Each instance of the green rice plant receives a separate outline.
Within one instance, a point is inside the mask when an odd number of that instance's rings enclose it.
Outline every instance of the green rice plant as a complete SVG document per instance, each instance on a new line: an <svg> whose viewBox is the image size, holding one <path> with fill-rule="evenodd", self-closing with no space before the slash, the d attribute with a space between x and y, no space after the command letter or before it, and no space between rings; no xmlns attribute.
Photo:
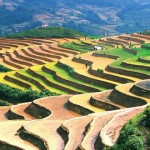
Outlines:
<svg viewBox="0 0 150 150"><path fill-rule="evenodd" d="M65 48L74 50L82 52L86 52L93 51L93 46L91 45L84 44L84 46L75 44L72 42L68 43L59 44L59 46Z"/></svg>

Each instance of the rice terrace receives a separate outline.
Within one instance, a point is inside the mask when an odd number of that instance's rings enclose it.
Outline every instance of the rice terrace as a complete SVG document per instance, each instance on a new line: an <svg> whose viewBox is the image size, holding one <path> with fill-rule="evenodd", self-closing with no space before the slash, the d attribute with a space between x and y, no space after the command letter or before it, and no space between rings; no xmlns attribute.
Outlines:
<svg viewBox="0 0 150 150"><path fill-rule="evenodd" d="M116 36L99 37L97 38L89 36L73 30L59 27L42 27L40 28L6 36L0 38L0 150L128 150L150 150L150 55L150 31L130 34L123 34Z"/></svg>

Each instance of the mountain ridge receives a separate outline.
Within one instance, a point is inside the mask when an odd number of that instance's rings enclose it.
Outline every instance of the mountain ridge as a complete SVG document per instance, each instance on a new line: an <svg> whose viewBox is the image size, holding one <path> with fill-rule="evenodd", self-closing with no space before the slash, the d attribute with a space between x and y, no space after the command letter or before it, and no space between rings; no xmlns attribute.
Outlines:
<svg viewBox="0 0 150 150"><path fill-rule="evenodd" d="M113 35L122 33L127 32L129 33L142 31L148 29L150 21L149 16L150 12L148 8L149 8L150 4L149 0L141 1L137 0L133 0L129 1L129 0L122 1L117 0L113 1L112 0L108 1L104 0L99 1L99 0L92 1L90 0L85 1L77 0L79 1L72 0L68 2L67 0L47 0L43 2L42 0L37 1L35 0L30 1L28 0L0 0L0 16L1 14L0 23L0 35L4 35L8 34L22 31L42 26L43 24L47 24L50 26L61 26L77 30L93 35L102 35L106 34L109 35Z"/></svg>

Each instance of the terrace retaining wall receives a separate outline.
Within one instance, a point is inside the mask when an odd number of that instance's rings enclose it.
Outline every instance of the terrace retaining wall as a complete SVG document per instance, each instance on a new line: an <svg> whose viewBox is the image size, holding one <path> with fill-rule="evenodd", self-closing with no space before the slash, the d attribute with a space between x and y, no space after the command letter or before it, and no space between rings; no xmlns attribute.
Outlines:
<svg viewBox="0 0 150 150"><path fill-rule="evenodd" d="M7 142L1 141L0 142L0 148L3 150L25 150L21 148L13 145L8 144Z"/></svg>
<svg viewBox="0 0 150 150"><path fill-rule="evenodd" d="M75 112L84 116L84 115L88 115L89 114L94 113L94 112L88 109L78 105L72 103L68 100L67 104L66 105L67 109L68 109Z"/></svg>
<svg viewBox="0 0 150 150"><path fill-rule="evenodd" d="M43 55L41 52L40 56L38 56L35 54L33 54L33 55L29 53L26 51L23 52L27 53L25 54L31 57L35 58L49 62L53 62L54 61L48 58L42 57ZM41 55L42 55L42 56L41 57Z"/></svg>
<svg viewBox="0 0 150 150"><path fill-rule="evenodd" d="M42 70L48 73L53 74L54 78L58 81L60 81L60 82L70 86L72 86L76 88L78 88L84 90L88 92L96 92L100 91L100 90L90 87L89 87L85 85L83 85L79 83L65 79L62 77L58 75L57 74L56 72L50 69L45 67L44 65L42 68Z"/></svg>
<svg viewBox="0 0 150 150"><path fill-rule="evenodd" d="M48 85L50 86L61 90L71 94L80 94L80 92L67 88L62 86L58 84L56 84L48 80L46 77L39 74L38 74L32 70L30 69L27 70L28 73L41 79Z"/></svg>
<svg viewBox="0 0 150 150"><path fill-rule="evenodd" d="M47 142L39 136L34 134L35 133L32 133L26 130L25 127L22 126L19 130L19 135L23 140L28 141L28 142L33 144L34 145L40 150L45 150L49 149L48 146Z"/></svg>
<svg viewBox="0 0 150 150"><path fill-rule="evenodd" d="M23 69L24 67L18 65L12 62L9 62L5 57L7 57L7 56L4 56L3 61L5 63L13 67L18 69ZM8 57L9 57L9 56Z"/></svg>
<svg viewBox="0 0 150 150"><path fill-rule="evenodd" d="M149 71L150 70L150 66L146 66L134 64L130 64L124 61L124 62L121 63L121 66L124 66L129 68L133 68L136 69L134 68L141 70L145 70Z"/></svg>
<svg viewBox="0 0 150 150"><path fill-rule="evenodd" d="M124 39L124 40L128 38L128 41L133 41L141 44L145 43L145 41L140 39L135 38L130 36L130 37L119 36L119 38Z"/></svg>
<svg viewBox="0 0 150 150"><path fill-rule="evenodd" d="M148 98L150 98L150 90L144 89L135 84L130 90L130 92L136 95Z"/></svg>
<svg viewBox="0 0 150 150"><path fill-rule="evenodd" d="M7 118L10 120L19 120L17 119L21 120L19 119L24 120L25 119L24 116L18 114L12 111L11 107L10 109L6 114Z"/></svg>
<svg viewBox="0 0 150 150"><path fill-rule="evenodd" d="M116 76L109 74L101 72L98 72L98 71L91 68L90 67L88 71L89 73L90 74L91 74L95 76L99 77L113 81L121 83L126 83L133 82L133 80L127 79L122 77Z"/></svg>
<svg viewBox="0 0 150 150"><path fill-rule="evenodd" d="M32 48L28 48L31 52L37 55L48 57L56 58L57 59L61 59L61 57L59 56L53 55L46 53L38 52L36 51ZM47 59L47 58L46 57L46 59Z"/></svg>
<svg viewBox="0 0 150 150"><path fill-rule="evenodd" d="M139 54L138 53L136 50L125 47L122 49L124 50L131 53L135 55Z"/></svg>
<svg viewBox="0 0 150 150"><path fill-rule="evenodd" d="M144 100L140 98L135 97L128 95L125 94L127 93L122 93L115 89L114 89L110 95L109 98L111 101L117 104L127 107L132 107L141 106L146 104L148 103Z"/></svg>
<svg viewBox="0 0 150 150"><path fill-rule="evenodd" d="M4 78L4 79L8 81L16 84L22 87L29 89L31 89L31 85L28 84L18 80L10 77L6 75Z"/></svg>
<svg viewBox="0 0 150 150"><path fill-rule="evenodd" d="M116 85L105 81L99 80L85 76L76 72L73 73L69 75L72 75L74 78L78 78L76 79L81 80L85 82L99 86L102 86L109 89L113 89ZM57 65L58 66L65 69L64 64L63 64L60 62L58 62Z"/></svg>
<svg viewBox="0 0 150 150"><path fill-rule="evenodd" d="M51 53L56 55L65 56L63 57L67 57L69 56L63 53L56 52L49 50L46 49L41 46L40 45L40 49L46 52Z"/></svg>
<svg viewBox="0 0 150 150"><path fill-rule="evenodd" d="M33 65L27 62L18 60L14 58L13 58L11 54L9 54L10 60L16 63L24 65L31 67Z"/></svg>
<svg viewBox="0 0 150 150"><path fill-rule="evenodd" d="M83 59L79 57L80 58L74 57L73 57L72 61L76 62L90 66L94 63L93 62L86 60Z"/></svg>
<svg viewBox="0 0 150 150"><path fill-rule="evenodd" d="M110 102L105 102L101 100L97 100L93 97L91 97L89 101L89 102L91 105L101 109L103 109L107 111L115 110L120 109L120 108L112 104L110 103L112 102L108 103Z"/></svg>
<svg viewBox="0 0 150 150"><path fill-rule="evenodd" d="M37 104L33 101L25 110L26 113L38 119L41 119L47 117L51 114L51 111L48 109L44 107Z"/></svg>
<svg viewBox="0 0 150 150"><path fill-rule="evenodd" d="M150 77L150 75L144 74L145 73L136 72L132 71L119 68L111 67L113 66L108 65L105 70L108 71L120 74L134 77L142 79L149 79Z"/></svg>
<svg viewBox="0 0 150 150"><path fill-rule="evenodd" d="M69 48L68 50L64 48L56 48L52 46L49 46L50 49L58 50L59 51L73 54L75 55L79 53L74 51L69 51Z"/></svg>
<svg viewBox="0 0 150 150"><path fill-rule="evenodd" d="M16 71L15 76L25 80L29 82L30 82L35 85L41 90L47 89L45 87L37 81L31 78L21 74L17 72Z"/></svg>
<svg viewBox="0 0 150 150"><path fill-rule="evenodd" d="M146 59L145 59L141 57L142 58L138 58L138 61L145 63L150 63L150 60Z"/></svg>
<svg viewBox="0 0 150 150"><path fill-rule="evenodd" d="M119 57L117 56L105 54L93 53L92 56L99 57L103 57L117 60Z"/></svg>
<svg viewBox="0 0 150 150"><path fill-rule="evenodd" d="M40 65L44 64L44 62L37 60L33 58L31 58L29 57L31 56L27 57L21 55L16 51L14 51L14 53L18 58L23 59L27 61L35 63ZM25 50L22 50L22 51L26 56ZM27 54L27 56L28 56L28 55Z"/></svg>

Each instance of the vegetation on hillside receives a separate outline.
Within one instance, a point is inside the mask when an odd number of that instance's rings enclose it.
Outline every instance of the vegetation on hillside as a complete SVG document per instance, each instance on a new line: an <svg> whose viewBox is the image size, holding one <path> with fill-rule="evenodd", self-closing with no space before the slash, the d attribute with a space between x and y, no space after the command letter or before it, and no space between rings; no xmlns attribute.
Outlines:
<svg viewBox="0 0 150 150"><path fill-rule="evenodd" d="M7 35L6 37L9 38L74 38L82 36L86 36L85 35L84 33L81 33L77 31L65 28L57 27L39 27L41 28L26 31L14 34Z"/></svg>
<svg viewBox="0 0 150 150"><path fill-rule="evenodd" d="M144 150L149 148L147 147L150 147L150 113L150 106L148 106L143 113L142 113L138 115L127 123L123 128L117 141L115 145L114 146L109 148L109 150Z"/></svg>
<svg viewBox="0 0 150 150"><path fill-rule="evenodd" d="M2 65L0 65L0 72L6 72L13 71L11 69L6 67Z"/></svg>
<svg viewBox="0 0 150 150"><path fill-rule="evenodd" d="M30 102L36 99L49 96L55 96L60 94L58 94L47 90L39 91L35 91L28 89L30 90L25 90L23 91L16 88L11 87L5 84L0 84L0 98L8 101L9 102L14 104L26 102ZM1 102L0 104L1 106Z"/></svg>

